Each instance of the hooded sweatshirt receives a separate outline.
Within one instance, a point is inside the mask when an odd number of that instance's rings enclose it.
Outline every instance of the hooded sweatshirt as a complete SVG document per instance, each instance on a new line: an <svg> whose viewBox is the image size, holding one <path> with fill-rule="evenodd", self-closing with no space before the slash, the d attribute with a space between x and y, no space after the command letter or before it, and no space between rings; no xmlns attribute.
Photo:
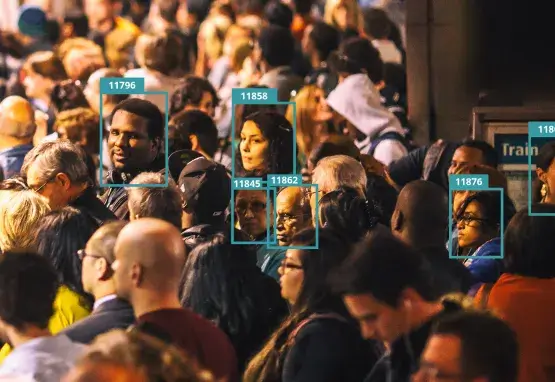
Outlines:
<svg viewBox="0 0 555 382"><path fill-rule="evenodd" d="M362 154L368 154L372 146L372 141L388 132L395 132L404 137L405 132L397 118L381 104L381 97L379 92L366 74L355 74L348 77L336 86L327 98L328 105L350 122L359 131L367 137L355 142ZM393 139L384 139L376 145L373 157L386 165L408 154L407 148L400 141Z"/></svg>

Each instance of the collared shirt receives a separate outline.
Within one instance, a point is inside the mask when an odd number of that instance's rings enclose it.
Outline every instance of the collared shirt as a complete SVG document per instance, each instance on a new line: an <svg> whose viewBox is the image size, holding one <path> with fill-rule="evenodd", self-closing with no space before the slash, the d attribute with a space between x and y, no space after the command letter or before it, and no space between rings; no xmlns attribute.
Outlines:
<svg viewBox="0 0 555 382"><path fill-rule="evenodd" d="M61 335L53 336L41 337L30 340L21 345L16 347L8 357L4 361L0 367L0 381L24 381L59 382L62 378L74 365L77 359L81 354L85 348L85 346L71 341L67 336Z"/></svg>
<svg viewBox="0 0 555 382"><path fill-rule="evenodd" d="M117 295L115 294L111 294L100 298L95 301L93 307L93 311L97 310L103 303L113 300L117 298Z"/></svg>
<svg viewBox="0 0 555 382"><path fill-rule="evenodd" d="M33 144L25 144L16 146L0 151L0 170L3 171L4 178L8 178L13 176L19 174L24 160L25 155L33 148Z"/></svg>

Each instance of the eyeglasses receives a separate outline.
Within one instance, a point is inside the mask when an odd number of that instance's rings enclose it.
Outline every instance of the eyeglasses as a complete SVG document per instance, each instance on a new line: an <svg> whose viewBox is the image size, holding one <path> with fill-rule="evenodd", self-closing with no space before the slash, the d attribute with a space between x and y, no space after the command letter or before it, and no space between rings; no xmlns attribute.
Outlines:
<svg viewBox="0 0 555 382"><path fill-rule="evenodd" d="M475 222L488 222L488 219L480 218L467 214L463 214L463 215L456 217L455 220L457 223L461 223L465 226L471 226L470 223Z"/></svg>
<svg viewBox="0 0 555 382"><path fill-rule="evenodd" d="M102 256L98 255L90 254L85 251L85 249L82 249L77 252L78 258L79 256L80 261L83 261L85 257L98 258L105 258Z"/></svg>
<svg viewBox="0 0 555 382"><path fill-rule="evenodd" d="M55 175L50 177L43 183L43 184L37 187L34 187L29 185L28 188L29 189L37 193L39 193L45 188L47 184L51 183L55 178L56 177Z"/></svg>
<svg viewBox="0 0 555 382"><path fill-rule="evenodd" d="M252 212L256 213L259 213L265 211L266 207L266 203L259 201L248 202L244 201L240 201L236 203L236 211L241 214L242 214L246 213L249 208Z"/></svg>

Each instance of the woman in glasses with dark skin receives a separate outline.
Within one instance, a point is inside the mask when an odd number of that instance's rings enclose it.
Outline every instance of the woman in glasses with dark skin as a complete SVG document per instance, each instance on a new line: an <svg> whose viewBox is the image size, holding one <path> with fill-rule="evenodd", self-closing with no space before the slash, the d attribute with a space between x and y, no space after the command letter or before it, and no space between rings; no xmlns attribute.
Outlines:
<svg viewBox="0 0 555 382"><path fill-rule="evenodd" d="M500 238L501 228L501 202L499 192L495 191L469 193L458 207L455 214L455 220L458 233L458 256L471 256L463 262L470 271L476 287L484 283L496 282L502 271L502 264L500 260L491 258L491 256L501 256L501 242ZM475 294L476 288L471 288L470 295Z"/></svg>
<svg viewBox="0 0 555 382"><path fill-rule="evenodd" d="M346 243L331 230L324 228L320 229L318 239L314 228L310 228L302 231L293 237L292 246L314 246L318 240L319 248L315 250L294 249L290 248L279 270L280 275L281 295L291 304L291 313L273 334L262 349L250 362L244 376L243 382L274 382L305 381L332 382L341 381L346 382L363 380L381 354L381 349L373 341L367 342L361 338L358 325L350 318L340 296L333 294L327 282L328 274L341 264L348 254Z"/></svg>

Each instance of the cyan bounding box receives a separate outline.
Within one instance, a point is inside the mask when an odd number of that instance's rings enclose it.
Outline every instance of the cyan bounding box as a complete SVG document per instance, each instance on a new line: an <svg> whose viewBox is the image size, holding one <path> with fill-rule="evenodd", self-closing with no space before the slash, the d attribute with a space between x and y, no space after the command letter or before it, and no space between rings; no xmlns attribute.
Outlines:
<svg viewBox="0 0 555 382"><path fill-rule="evenodd" d="M144 94L144 78L114 78L109 77L105 78L100 78L100 92L103 94Z"/></svg>
<svg viewBox="0 0 555 382"><path fill-rule="evenodd" d="M270 209L266 207L266 231L267 233L265 241L236 241L235 238L235 192L242 189L236 189L232 186L231 193L231 225L230 230L231 244L264 245L269 245L270 229ZM267 206L270 199L270 189L265 186L255 190L266 190ZM247 188L246 190L252 190L254 189Z"/></svg>
<svg viewBox="0 0 555 382"><path fill-rule="evenodd" d="M262 179L263 178L237 178L233 179L232 184L233 188L239 190L256 190L265 189L265 185Z"/></svg>
<svg viewBox="0 0 555 382"><path fill-rule="evenodd" d="M537 121L532 121L528 123L528 150L527 154L528 162L528 212L529 216L555 216L555 213L536 213L532 212L532 181L533 177L532 173L533 169L532 156L532 138L539 138L555 138L555 122Z"/></svg>
<svg viewBox="0 0 555 382"><path fill-rule="evenodd" d="M233 88L232 91L232 104L274 104L278 103L277 93L277 89L273 88Z"/></svg>
<svg viewBox="0 0 555 382"><path fill-rule="evenodd" d="M555 138L555 122L548 122L543 121L539 122L528 122L528 133L529 137L536 138L546 138L548 137Z"/></svg>
<svg viewBox="0 0 555 382"><path fill-rule="evenodd" d="M292 126L293 130L292 135L293 133L293 170L292 168L293 174L297 174L297 160L296 153L297 155L296 134L296 102L275 102L272 104L285 105L293 105L293 122ZM232 145L232 178L235 179L235 157L236 145ZM236 131L235 120L235 104L232 104L232 131ZM267 88L262 90L268 90ZM274 88L269 90L275 90Z"/></svg>
<svg viewBox="0 0 555 382"><path fill-rule="evenodd" d="M459 174L455 175L449 175L449 187L451 191L459 191L457 190L468 191L475 190L475 191L488 189L489 185L489 176L486 174Z"/></svg>
<svg viewBox="0 0 555 382"><path fill-rule="evenodd" d="M302 175L296 174L270 174L267 176L268 182L268 186L275 187L283 187L298 186L302 185Z"/></svg>
<svg viewBox="0 0 555 382"><path fill-rule="evenodd" d="M100 166L99 171L100 182L99 187L102 188L165 188L169 186L169 131L168 127L169 121L168 113L169 109L169 97L168 92L160 91L144 92L144 78L125 78L124 81L132 80L136 88L140 85L142 91L133 93L129 92L124 92L112 91L108 93L103 92L102 85L110 87L110 80L123 80L120 78L101 78L101 89L99 97L100 99L100 107L99 114L103 116L103 94L134 94L157 95L163 95L165 98L165 117L164 140L165 174L164 173L165 181L163 184L109 184L104 182L103 166ZM99 134L100 144L99 157L100 163L103 163L103 135L104 131L103 126L104 119L100 117L99 128Z"/></svg>
<svg viewBox="0 0 555 382"><path fill-rule="evenodd" d="M267 244L267 249L297 249L310 250L319 249L319 201L316 197L315 212L314 210L315 215L314 219L315 229L315 246L282 246ZM318 184L300 184L297 186L290 186L293 187L304 187L315 190L316 195L318 195ZM273 205L274 212L274 216L277 222L277 188L274 187L275 191L274 196L274 207ZM273 224L275 228L276 224Z"/></svg>
<svg viewBox="0 0 555 382"><path fill-rule="evenodd" d="M500 255L496 256L480 256L480 259L504 259L504 198L504 188L487 187L479 190L480 191L495 191L499 192L500 198ZM473 256L463 256L453 255L453 240L452 236L453 228L453 191L479 191L477 190L469 190L463 189L453 190L450 186L449 193L449 213L448 217L449 223L449 238L448 243L449 259L473 259ZM449 175L451 185L451 177L454 177L458 175Z"/></svg>

